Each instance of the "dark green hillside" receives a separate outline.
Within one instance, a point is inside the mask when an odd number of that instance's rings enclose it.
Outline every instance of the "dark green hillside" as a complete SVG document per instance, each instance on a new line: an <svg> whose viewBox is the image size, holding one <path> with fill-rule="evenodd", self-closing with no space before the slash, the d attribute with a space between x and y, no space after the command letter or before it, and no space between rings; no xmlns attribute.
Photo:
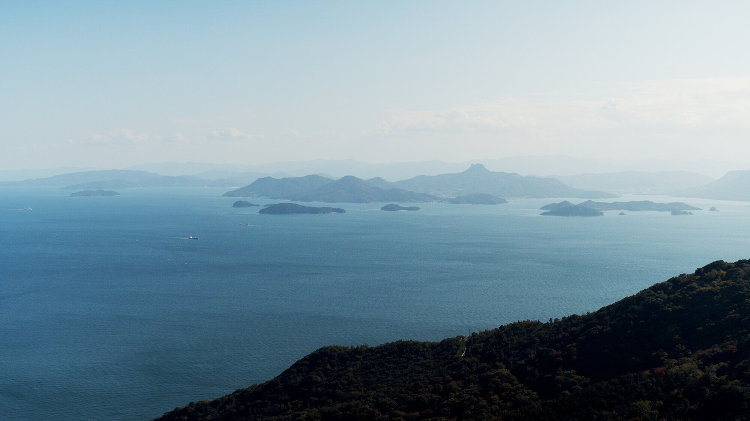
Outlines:
<svg viewBox="0 0 750 421"><path fill-rule="evenodd" d="M309 355L272 380L209 402L197 402L164 415L163 420L209 419L226 420L256 419L298 420L403 419L549 420L696 419L731 420L747 419L750 409L750 260L733 263L715 262L689 275L680 275L590 314L546 322L516 322L492 330L433 343L401 341L371 348L325 347Z"/></svg>

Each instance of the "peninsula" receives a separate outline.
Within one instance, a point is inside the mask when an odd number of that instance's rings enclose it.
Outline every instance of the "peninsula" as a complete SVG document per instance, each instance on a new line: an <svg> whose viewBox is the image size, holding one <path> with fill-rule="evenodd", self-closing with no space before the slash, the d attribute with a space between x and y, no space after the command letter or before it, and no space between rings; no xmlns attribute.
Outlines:
<svg viewBox="0 0 750 421"><path fill-rule="evenodd" d="M292 203L279 203L277 204L268 205L259 211L260 214L273 214L277 215L290 214L322 214L341 213L345 213L345 210L340 208L326 207L310 207Z"/></svg>
<svg viewBox="0 0 750 421"><path fill-rule="evenodd" d="M397 204L388 204L380 208L383 211L416 211L420 210L420 208L415 206L404 207Z"/></svg>
<svg viewBox="0 0 750 421"><path fill-rule="evenodd" d="M661 203L649 201L610 202L597 202L589 200L578 204L580 205L604 211L612 210L631 211L657 211L662 212L699 210L701 209L682 202L677 202Z"/></svg>
<svg viewBox="0 0 750 421"><path fill-rule="evenodd" d="M104 196L118 196L121 194L117 192L109 190L82 190L70 194L71 197L83 197Z"/></svg>

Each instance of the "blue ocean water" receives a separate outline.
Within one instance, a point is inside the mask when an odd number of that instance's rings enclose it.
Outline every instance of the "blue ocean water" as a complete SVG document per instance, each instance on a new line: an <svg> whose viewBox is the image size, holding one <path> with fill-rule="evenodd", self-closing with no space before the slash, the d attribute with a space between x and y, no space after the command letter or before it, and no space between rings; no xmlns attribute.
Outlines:
<svg viewBox="0 0 750 421"><path fill-rule="evenodd" d="M750 203L682 199L705 209L715 205L720 212L700 211L691 216L673 217L666 213L609 213L600 218L540 217L537 208L553 200L518 200L499 206L423 204L420 212L381 212L379 204L341 204L348 212L340 215L259 215L256 208L235 209L218 189L130 189L118 197L68 197L69 190L0 188L0 412L6 419L149 419L194 400L210 399L273 377L302 356L324 345L374 345L399 339L437 340L524 319L546 319L595 310L656 283L719 259L730 261L750 257Z"/></svg>

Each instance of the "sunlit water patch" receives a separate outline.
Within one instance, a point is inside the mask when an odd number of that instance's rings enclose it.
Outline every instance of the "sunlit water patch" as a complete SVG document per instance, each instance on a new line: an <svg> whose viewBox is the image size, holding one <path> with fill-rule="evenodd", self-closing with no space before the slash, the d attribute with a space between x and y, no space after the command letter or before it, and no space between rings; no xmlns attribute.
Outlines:
<svg viewBox="0 0 750 421"><path fill-rule="evenodd" d="M145 419L194 400L212 398L275 376L299 358L323 345L373 345L398 339L438 340L525 319L541 320L592 311L650 285L718 259L731 260L750 257L749 203L680 199L705 209L716 206L719 212L697 211L694 215L674 217L667 213L609 212L598 218L539 217L539 207L553 200L518 200L495 206L421 204L419 212L381 212L379 204L340 204L348 213L333 215L259 215L256 208L232 209L233 200L215 189L187 190L134 189L121 191L122 196L71 198L65 190L3 188L0 192L0 379L0 412L10 419Z"/></svg>

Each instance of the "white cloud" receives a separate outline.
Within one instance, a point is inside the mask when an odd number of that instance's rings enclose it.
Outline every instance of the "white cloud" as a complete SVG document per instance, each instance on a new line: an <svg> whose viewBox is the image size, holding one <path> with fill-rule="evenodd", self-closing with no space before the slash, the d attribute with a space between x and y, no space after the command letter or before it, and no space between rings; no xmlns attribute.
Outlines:
<svg viewBox="0 0 750 421"><path fill-rule="evenodd" d="M212 131L209 135L209 139L216 140L247 140L260 138L260 136L245 133L235 127L226 128Z"/></svg>
<svg viewBox="0 0 750 421"><path fill-rule="evenodd" d="M486 132L501 133L509 129L554 131L558 132L615 129L625 126L658 126L675 129L687 129L719 125L733 125L750 127L750 78L729 78L725 79L688 79L621 84L589 92L558 92L502 98L492 102L467 105L444 110L405 110L393 112L393 117L381 125L378 133L385 134L403 132L461 133Z"/></svg>
<svg viewBox="0 0 750 421"><path fill-rule="evenodd" d="M750 78L723 78L721 79L687 79L664 81L654 81L621 85L620 97L609 100L602 110L612 112L611 117L625 117L630 121L686 129L720 125L736 125L750 127Z"/></svg>
<svg viewBox="0 0 750 421"><path fill-rule="evenodd" d="M392 111L390 118L377 129L365 133L379 137L385 142L388 138L399 139L403 148L411 147L419 151L455 150L454 155L491 156L550 154L574 154L583 156L617 158L622 156L637 157L651 156L700 158L710 156L718 159L727 150L750 155L750 78L686 79L603 85L587 91L562 91L520 95L499 98L495 101L457 106L448 109Z"/></svg>

